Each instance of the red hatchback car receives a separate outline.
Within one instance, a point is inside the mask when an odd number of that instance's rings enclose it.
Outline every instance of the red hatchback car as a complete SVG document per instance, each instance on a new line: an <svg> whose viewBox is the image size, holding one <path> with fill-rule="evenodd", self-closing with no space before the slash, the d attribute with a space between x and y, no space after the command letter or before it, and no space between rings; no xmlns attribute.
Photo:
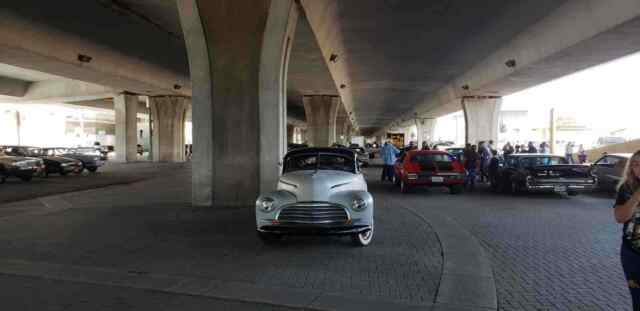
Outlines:
<svg viewBox="0 0 640 311"><path fill-rule="evenodd" d="M463 165L452 155L443 151L426 151L414 150L405 153L399 158L394 167L395 175L395 182L400 188L401 192L406 193L412 188L421 186L434 187L449 187L451 195L461 193L464 188L465 171Z"/></svg>

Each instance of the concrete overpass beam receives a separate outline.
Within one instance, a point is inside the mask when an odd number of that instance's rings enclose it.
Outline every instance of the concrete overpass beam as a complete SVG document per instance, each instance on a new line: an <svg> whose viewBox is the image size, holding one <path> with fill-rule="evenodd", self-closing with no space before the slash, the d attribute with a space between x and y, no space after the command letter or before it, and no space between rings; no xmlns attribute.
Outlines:
<svg viewBox="0 0 640 311"><path fill-rule="evenodd" d="M280 174L282 157L286 149L286 77L288 57L297 18L297 7L292 0L273 1L265 0L178 0L177 4L187 46L193 91L193 145L192 204L202 206L248 207L253 205L259 192L274 189Z"/></svg>
<svg viewBox="0 0 640 311"><path fill-rule="evenodd" d="M499 113L501 108L502 98L498 97L465 97L461 100L465 118L466 130L466 143L476 144L480 141L487 141L492 140L497 143L498 137Z"/></svg>
<svg viewBox="0 0 640 311"><path fill-rule="evenodd" d="M185 126L187 111L189 107L188 99L183 97L169 96L149 97L151 117L153 123L152 140L152 153L154 162L180 162L185 161Z"/></svg>
<svg viewBox="0 0 640 311"><path fill-rule="evenodd" d="M5 77L0 76L0 95L16 97L23 97L26 93L28 89L31 84L31 82Z"/></svg>
<svg viewBox="0 0 640 311"><path fill-rule="evenodd" d="M304 96L303 101L307 118L309 143L311 146L322 147L329 146L336 142L336 120L341 103L339 97L333 96L313 95L315 96Z"/></svg>
<svg viewBox="0 0 640 311"><path fill-rule="evenodd" d="M125 93L115 95L114 100L115 120L116 124L115 129L115 140L116 144L115 149L116 156L115 160L118 162L126 162L135 161L137 158L137 118L138 96L136 95Z"/></svg>

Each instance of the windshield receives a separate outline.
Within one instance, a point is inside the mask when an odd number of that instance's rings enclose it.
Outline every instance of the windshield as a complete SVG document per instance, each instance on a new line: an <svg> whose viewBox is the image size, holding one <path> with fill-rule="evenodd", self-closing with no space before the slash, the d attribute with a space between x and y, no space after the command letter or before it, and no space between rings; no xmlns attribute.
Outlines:
<svg viewBox="0 0 640 311"><path fill-rule="evenodd" d="M285 158L284 173L303 170L333 170L350 172L355 173L355 164L353 159L344 155L320 153L312 153L308 154L301 154Z"/></svg>
<svg viewBox="0 0 640 311"><path fill-rule="evenodd" d="M77 154L92 155L99 155L100 153L100 151L99 151L94 148L77 148L73 150L72 151L72 152Z"/></svg>
<svg viewBox="0 0 640 311"><path fill-rule="evenodd" d="M542 157L525 157L520 160L521 166L526 168L529 167L553 165L567 164L565 158L556 156L546 156Z"/></svg>

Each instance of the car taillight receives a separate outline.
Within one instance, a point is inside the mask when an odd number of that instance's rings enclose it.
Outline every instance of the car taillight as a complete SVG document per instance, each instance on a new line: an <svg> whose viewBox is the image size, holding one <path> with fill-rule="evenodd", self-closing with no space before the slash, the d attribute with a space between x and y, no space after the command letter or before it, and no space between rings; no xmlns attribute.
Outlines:
<svg viewBox="0 0 640 311"><path fill-rule="evenodd" d="M464 172L464 168L462 164L458 161L454 161L452 164L453 170L456 172Z"/></svg>

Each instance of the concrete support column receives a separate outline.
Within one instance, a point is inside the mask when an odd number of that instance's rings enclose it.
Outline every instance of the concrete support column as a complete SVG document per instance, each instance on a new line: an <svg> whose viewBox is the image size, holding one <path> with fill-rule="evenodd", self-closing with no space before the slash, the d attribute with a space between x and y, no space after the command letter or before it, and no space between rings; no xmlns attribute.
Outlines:
<svg viewBox="0 0 640 311"><path fill-rule="evenodd" d="M183 97L169 96L155 96L149 98L150 110L153 127L152 138L152 153L154 162L180 162L185 161L185 126L187 110L189 109L188 99Z"/></svg>
<svg viewBox="0 0 640 311"><path fill-rule="evenodd" d="M288 124L287 125L287 142L290 143L294 143L295 133L296 128L294 125Z"/></svg>
<svg viewBox="0 0 640 311"><path fill-rule="evenodd" d="M120 162L126 162L135 161L137 158L137 120L138 96L133 94L123 93L114 97L115 123L115 152L116 154L115 161Z"/></svg>
<svg viewBox="0 0 640 311"><path fill-rule="evenodd" d="M425 141L429 143L433 143L434 137L434 132L436 123L436 119L430 118L426 118L422 119L416 119L417 135L417 143L419 148L421 147L423 142Z"/></svg>
<svg viewBox="0 0 640 311"><path fill-rule="evenodd" d="M315 96L304 96L303 100L305 111L307 118L307 124L309 143L310 146L321 147L329 146L336 142L336 120L341 103L339 97L333 96L313 95Z"/></svg>
<svg viewBox="0 0 640 311"><path fill-rule="evenodd" d="M496 97L466 97L462 99L462 105L464 112L466 128L466 143L476 144L480 141L487 141L492 140L497 143L498 139L499 113L501 108L502 98Z"/></svg>
<svg viewBox="0 0 640 311"><path fill-rule="evenodd" d="M308 144L308 132L306 128L302 128L304 129L300 129L300 131L301 143L306 144Z"/></svg>
<svg viewBox="0 0 640 311"><path fill-rule="evenodd" d="M350 121L346 124L345 135L345 144L347 147L352 143L352 139L354 134L353 125Z"/></svg>
<svg viewBox="0 0 640 311"><path fill-rule="evenodd" d="M275 189L282 167L282 159L286 149L286 80L287 66L299 9L293 0L176 0L187 47L193 91L193 146L192 204L202 206L247 207L254 205L259 193Z"/></svg>

